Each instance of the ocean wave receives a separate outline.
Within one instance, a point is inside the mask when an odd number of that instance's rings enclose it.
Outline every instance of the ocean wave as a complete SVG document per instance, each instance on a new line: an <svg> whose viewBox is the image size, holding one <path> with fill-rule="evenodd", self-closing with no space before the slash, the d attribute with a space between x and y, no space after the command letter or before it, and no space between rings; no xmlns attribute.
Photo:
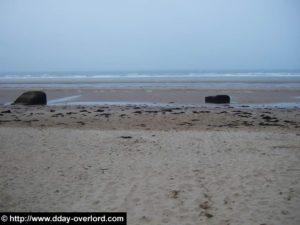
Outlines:
<svg viewBox="0 0 300 225"><path fill-rule="evenodd" d="M245 73L201 73L197 72L175 73L170 72L170 73L165 72L163 73L157 73L151 72L153 73L81 73L83 74L75 73L43 73L23 74L25 73L6 74L4 73L0 74L0 82L15 82L20 81L24 82L29 81L27 82L59 81L95 81L120 80L124 81L145 80L171 80L169 81L176 80L189 80L189 81L193 80L197 81L206 80L238 80L275 80L279 79L288 80L294 79L296 80L300 80L300 73L273 73L275 72L269 73L258 72L252 73L249 72Z"/></svg>
<svg viewBox="0 0 300 225"><path fill-rule="evenodd" d="M254 82L188 82L190 83L182 82L154 82L156 83L148 82L101 82L79 83L74 82L72 83L21 83L23 82L15 83L0 83L0 88L129 88L127 87L134 88L156 88L154 87L162 88L166 87L173 88L183 88L187 87L198 88L208 88L206 87L213 88L300 88L300 81L298 82L276 82L272 83L270 82L266 83L260 82L262 83Z"/></svg>

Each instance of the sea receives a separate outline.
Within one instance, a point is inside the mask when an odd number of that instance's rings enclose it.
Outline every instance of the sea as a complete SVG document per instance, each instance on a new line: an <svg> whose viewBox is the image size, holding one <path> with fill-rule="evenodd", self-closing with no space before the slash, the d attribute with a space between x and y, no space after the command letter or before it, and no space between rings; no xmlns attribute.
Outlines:
<svg viewBox="0 0 300 225"><path fill-rule="evenodd" d="M79 71L59 72L0 72L0 88L57 88L70 87L74 88L91 87L138 87L142 86L147 87L233 87L281 87L300 87L300 71L290 71L286 72L282 71L257 71L253 72L245 71L185 71L179 71L166 70L162 71L95 71L83 72Z"/></svg>

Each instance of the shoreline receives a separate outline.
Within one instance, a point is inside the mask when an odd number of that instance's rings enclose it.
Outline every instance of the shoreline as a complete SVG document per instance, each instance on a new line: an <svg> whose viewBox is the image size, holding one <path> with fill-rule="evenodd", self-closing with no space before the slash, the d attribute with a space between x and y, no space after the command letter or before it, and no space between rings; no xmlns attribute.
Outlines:
<svg viewBox="0 0 300 225"><path fill-rule="evenodd" d="M87 89L95 89L99 88L104 89L110 88L127 89L142 88L165 89L183 88L190 89L256 89L271 89L275 88L290 89L300 89L300 81L278 81L274 80L270 81L243 81L239 80L233 81L222 81L218 80L214 81L191 81L187 80L181 81L138 81L134 80L132 81L89 81L81 82L83 81L63 82L0 82L0 89L13 89L36 88L59 89L67 88L70 89L82 88Z"/></svg>

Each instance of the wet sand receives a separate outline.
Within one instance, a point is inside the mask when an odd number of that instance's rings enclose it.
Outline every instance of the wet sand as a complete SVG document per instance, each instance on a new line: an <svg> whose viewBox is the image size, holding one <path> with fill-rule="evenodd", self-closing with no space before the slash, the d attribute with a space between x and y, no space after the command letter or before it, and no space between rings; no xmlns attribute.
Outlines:
<svg viewBox="0 0 300 225"><path fill-rule="evenodd" d="M159 103L166 104L170 102L177 104L204 104L205 96L211 95L222 94L230 95L232 104L261 104L284 103L300 104L300 88L296 87L268 87L268 83L266 83L266 87L239 87L231 88L225 87L221 88L209 87L145 87L110 87L94 88L90 87L72 88L42 88L38 89L18 88L0 88L0 104L12 102L20 95L24 92L30 90L43 90L47 95L49 105L58 104L74 103L77 104L91 104L117 102L140 103Z"/></svg>

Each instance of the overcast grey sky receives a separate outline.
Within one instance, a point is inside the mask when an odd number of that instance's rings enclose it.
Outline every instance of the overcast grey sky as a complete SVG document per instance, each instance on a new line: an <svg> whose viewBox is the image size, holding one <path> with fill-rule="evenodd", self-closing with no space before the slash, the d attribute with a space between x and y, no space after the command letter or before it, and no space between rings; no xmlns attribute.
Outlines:
<svg viewBox="0 0 300 225"><path fill-rule="evenodd" d="M300 69L300 0L142 0L0 0L0 71L42 71L81 70L119 70L204 69L216 70L227 69L248 69L252 70L265 69Z"/></svg>

